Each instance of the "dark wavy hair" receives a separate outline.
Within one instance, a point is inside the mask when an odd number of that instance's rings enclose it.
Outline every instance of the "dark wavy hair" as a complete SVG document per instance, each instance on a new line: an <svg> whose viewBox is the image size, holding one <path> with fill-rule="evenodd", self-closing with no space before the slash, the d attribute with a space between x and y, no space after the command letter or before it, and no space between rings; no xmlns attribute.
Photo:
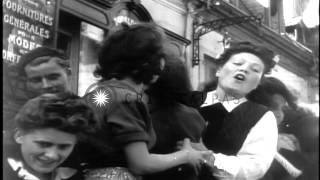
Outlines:
<svg viewBox="0 0 320 180"><path fill-rule="evenodd" d="M270 73L272 68L274 67L276 63L273 59L275 56L274 52L267 48L261 45L257 45L250 42L245 41L243 42L232 42L230 43L230 47L225 50L221 55L217 61L218 65L222 66L235 54L246 52L251 53L259 57L263 62L265 66L264 70L264 74L266 74Z"/></svg>
<svg viewBox="0 0 320 180"><path fill-rule="evenodd" d="M297 107L296 100L297 102L297 97L294 96L286 86L283 82L276 78L272 77L265 77L257 88L248 94L247 97L248 99L260 104L264 105L268 107L272 107L273 106L272 97L273 95L278 94L282 96L286 100L288 104L291 108L296 109Z"/></svg>
<svg viewBox="0 0 320 180"><path fill-rule="evenodd" d="M85 103L80 97L74 94L66 92L55 94L44 94L30 100L22 107L14 118L17 128L26 132L38 129L49 128L53 128L65 132L78 135L88 132L89 133L94 132L97 122L94 116L92 109L88 106Z"/></svg>
<svg viewBox="0 0 320 180"><path fill-rule="evenodd" d="M187 67L185 65L182 60L176 57L168 57L167 62L166 60L166 65L160 77L157 82L151 85L147 92L153 99L157 101L157 103L164 104L171 104L177 102L183 103L184 104L188 104L188 98L192 90L191 84Z"/></svg>
<svg viewBox="0 0 320 180"><path fill-rule="evenodd" d="M122 79L126 77L130 77L137 83L142 83L149 84L154 75L160 74L161 71L160 66L161 59L165 57L164 43L166 42L165 34L161 28L155 24L151 23L143 23L129 26L126 24L121 24L120 30L118 30L110 34L105 40L99 53L97 69L95 71L95 75L101 76L105 80L113 78Z"/></svg>

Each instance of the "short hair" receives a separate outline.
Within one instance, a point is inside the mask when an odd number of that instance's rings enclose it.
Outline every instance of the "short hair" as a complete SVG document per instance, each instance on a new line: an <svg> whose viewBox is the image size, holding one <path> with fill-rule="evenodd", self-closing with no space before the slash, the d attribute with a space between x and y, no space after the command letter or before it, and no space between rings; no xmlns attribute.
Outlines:
<svg viewBox="0 0 320 180"><path fill-rule="evenodd" d="M251 100L268 107L272 107L273 106L272 97L273 95L278 94L282 96L286 100L288 104L291 108L296 109L297 107L296 100L297 102L297 97L294 96L282 81L276 78L272 77L265 77L257 88L250 93L249 93L247 97Z"/></svg>
<svg viewBox="0 0 320 180"><path fill-rule="evenodd" d="M157 82L151 85L147 92L151 97L156 98L158 103L163 104L168 104L178 102L182 103L187 104L188 96L191 95L192 88L187 67L185 65L182 60L176 57L168 57L167 62L166 60L166 65Z"/></svg>
<svg viewBox="0 0 320 180"><path fill-rule="evenodd" d="M50 94L44 94L30 100L22 107L14 118L15 122L17 128L27 132L32 130L48 128L53 128L65 132L77 135L87 132L89 133L94 131L97 123L92 109L78 96L72 93L68 92L62 92L64 93Z"/></svg>
<svg viewBox="0 0 320 180"><path fill-rule="evenodd" d="M101 76L105 80L113 78L122 79L126 77L130 77L137 83L142 83L148 84L152 79L154 75L160 74L161 71L160 66L161 59L165 57L164 43L166 42L165 34L161 28L155 24L151 23L144 23L132 25L130 26L123 23L120 26L120 30L114 32L109 35L104 42L98 56L98 65L95 74Z"/></svg>
<svg viewBox="0 0 320 180"><path fill-rule="evenodd" d="M217 61L218 65L224 65L233 55L244 52L251 53L257 56L261 59L265 66L264 70L264 74L266 74L270 73L272 68L274 67L276 63L273 59L274 59L274 52L267 48L261 45L257 45L250 42L244 41L242 42L232 42L230 43L230 47L225 49L225 50L218 59Z"/></svg>
<svg viewBox="0 0 320 180"><path fill-rule="evenodd" d="M21 56L21 57L16 67L18 74L24 77L25 75L26 77L25 67L30 64L31 65L37 65L49 61L49 59L47 59L35 62L34 61L36 58L48 56L51 57L56 57L60 59L56 59L56 63L67 70L69 67L69 63L65 54L60 50L44 46L42 46L34 49Z"/></svg>

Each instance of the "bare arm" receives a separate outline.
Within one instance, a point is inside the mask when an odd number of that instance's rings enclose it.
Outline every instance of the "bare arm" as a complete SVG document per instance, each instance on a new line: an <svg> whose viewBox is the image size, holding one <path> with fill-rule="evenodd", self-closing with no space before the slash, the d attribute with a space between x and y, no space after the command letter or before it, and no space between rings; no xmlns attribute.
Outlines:
<svg viewBox="0 0 320 180"><path fill-rule="evenodd" d="M185 143L182 150L169 154L150 154L145 143L146 142L135 142L128 144L125 148L125 152L127 159L129 169L134 173L139 175L152 173L161 171L183 164L190 164L194 165L199 164L204 159L206 155L211 153L211 151L196 151L191 148L189 140L185 140Z"/></svg>

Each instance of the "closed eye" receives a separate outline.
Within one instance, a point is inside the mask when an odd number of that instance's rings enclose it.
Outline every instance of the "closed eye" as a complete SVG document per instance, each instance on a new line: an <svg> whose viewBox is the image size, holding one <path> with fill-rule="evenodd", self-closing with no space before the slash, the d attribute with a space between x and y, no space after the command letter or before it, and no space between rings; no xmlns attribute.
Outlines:
<svg viewBox="0 0 320 180"><path fill-rule="evenodd" d="M58 144L58 149L63 150L65 150L71 147L71 145L69 144L60 144L59 146Z"/></svg>
<svg viewBox="0 0 320 180"><path fill-rule="evenodd" d="M233 64L238 66L243 64L239 62L233 62Z"/></svg>
<svg viewBox="0 0 320 180"><path fill-rule="evenodd" d="M27 81L34 83L42 82L41 81L41 77L34 77L32 78L28 78Z"/></svg>
<svg viewBox="0 0 320 180"><path fill-rule="evenodd" d="M255 69L254 67L253 71L259 73L261 71L259 69Z"/></svg>
<svg viewBox="0 0 320 180"><path fill-rule="evenodd" d="M57 73L52 74L48 75L45 77L49 80L55 80L59 79L61 75Z"/></svg>
<svg viewBox="0 0 320 180"><path fill-rule="evenodd" d="M252 71L253 71L257 73L259 73L263 70L258 66L253 66L251 67Z"/></svg>
<svg viewBox="0 0 320 180"><path fill-rule="evenodd" d="M36 141L35 143L39 145L37 146L40 146L42 148L47 148L53 146L53 143L48 142L44 141Z"/></svg>

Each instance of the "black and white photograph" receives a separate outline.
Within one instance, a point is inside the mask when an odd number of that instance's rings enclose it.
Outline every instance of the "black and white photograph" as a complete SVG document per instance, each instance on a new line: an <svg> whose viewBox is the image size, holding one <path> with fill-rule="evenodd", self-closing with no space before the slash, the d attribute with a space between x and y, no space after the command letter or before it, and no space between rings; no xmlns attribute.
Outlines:
<svg viewBox="0 0 320 180"><path fill-rule="evenodd" d="M3 42L2 51L3 70L2 137L2 180L319 180L319 0L3 0L2 9Z"/></svg>

